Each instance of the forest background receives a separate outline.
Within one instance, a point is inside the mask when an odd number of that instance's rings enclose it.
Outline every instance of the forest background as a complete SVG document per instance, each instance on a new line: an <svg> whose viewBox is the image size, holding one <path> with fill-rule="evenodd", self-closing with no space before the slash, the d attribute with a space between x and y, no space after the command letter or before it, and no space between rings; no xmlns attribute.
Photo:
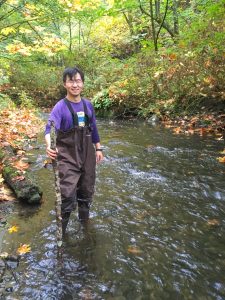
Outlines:
<svg viewBox="0 0 225 300"><path fill-rule="evenodd" d="M52 107L64 94L61 76L63 68L76 65L86 73L85 86L85 95L92 100L97 112L104 116L129 116L148 117L153 114L160 115L182 115L195 113L204 109L221 111L225 106L224 74L225 46L224 21L225 1L191 0L50 0L0 0L0 108L15 105L25 107Z"/></svg>

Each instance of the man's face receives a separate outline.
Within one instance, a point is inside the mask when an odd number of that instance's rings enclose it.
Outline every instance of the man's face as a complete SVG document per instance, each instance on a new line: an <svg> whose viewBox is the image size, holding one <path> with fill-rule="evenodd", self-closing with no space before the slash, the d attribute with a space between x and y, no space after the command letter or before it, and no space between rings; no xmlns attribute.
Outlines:
<svg viewBox="0 0 225 300"><path fill-rule="evenodd" d="M78 73L71 78L73 79L70 79L67 75L66 82L65 81L64 86L66 89L68 94L70 94L72 96L79 96L81 93L83 89L83 82L79 73Z"/></svg>

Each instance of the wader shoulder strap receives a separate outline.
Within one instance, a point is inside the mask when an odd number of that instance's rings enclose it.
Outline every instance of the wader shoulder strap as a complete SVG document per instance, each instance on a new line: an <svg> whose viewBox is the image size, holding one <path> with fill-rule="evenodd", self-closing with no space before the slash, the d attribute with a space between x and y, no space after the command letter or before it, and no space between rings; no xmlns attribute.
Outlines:
<svg viewBox="0 0 225 300"><path fill-rule="evenodd" d="M72 116L73 122L73 126L76 127L74 126L79 126L78 117L77 113L75 113L70 102L66 97L64 100L64 101L68 108ZM83 106L84 110L85 118L85 126L90 126L90 122L89 119L87 106L85 101L83 100L85 99L81 99L82 101Z"/></svg>
<svg viewBox="0 0 225 300"><path fill-rule="evenodd" d="M83 104L85 116L85 125L88 126L90 125L89 116L88 115L88 111L86 103L84 99L81 99Z"/></svg>
<svg viewBox="0 0 225 300"><path fill-rule="evenodd" d="M76 113L74 113L74 111L70 102L71 101L67 101L69 100L65 98L64 101L68 108L72 116L73 122L73 127L78 126L78 117Z"/></svg>

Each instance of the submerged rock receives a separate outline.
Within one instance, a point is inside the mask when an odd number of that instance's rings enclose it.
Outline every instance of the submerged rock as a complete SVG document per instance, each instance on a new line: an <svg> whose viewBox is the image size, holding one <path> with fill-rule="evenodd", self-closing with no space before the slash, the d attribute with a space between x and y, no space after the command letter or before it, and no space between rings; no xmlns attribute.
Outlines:
<svg viewBox="0 0 225 300"><path fill-rule="evenodd" d="M148 120L147 118L147 123L148 123L155 126L156 125L160 122L160 118L156 115L152 115Z"/></svg>

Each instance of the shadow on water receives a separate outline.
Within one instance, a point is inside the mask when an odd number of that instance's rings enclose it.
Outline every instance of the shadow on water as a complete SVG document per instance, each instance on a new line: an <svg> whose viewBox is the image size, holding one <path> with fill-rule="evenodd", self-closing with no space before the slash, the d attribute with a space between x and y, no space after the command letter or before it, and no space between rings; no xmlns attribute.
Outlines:
<svg viewBox="0 0 225 300"><path fill-rule="evenodd" d="M10 224L19 226L19 231L12 236L5 232L1 251L15 252L19 245L25 243L31 245L32 251L24 256L15 272L17 279L8 277L8 285L13 287L12 293L7 295L8 299L55 299L59 300L80 299L112 299L116 300L135 299L225 299L225 229L224 218L225 188L224 183L225 167L216 160L218 153L225 146L212 137L186 136L175 136L168 130L158 127L153 127L141 122L114 122L100 121L99 127L105 150L105 160L97 169L96 192L91 214L91 219L87 227L83 227L78 223L76 211L73 213L69 224L69 232L63 243L63 253L61 265L57 260L57 252L55 234L56 225L54 207L55 196L52 170L41 168L45 158L43 140L39 139L40 149L31 151L30 156L34 173L44 191L44 201L40 207L28 207L17 203L9 221Z"/></svg>

